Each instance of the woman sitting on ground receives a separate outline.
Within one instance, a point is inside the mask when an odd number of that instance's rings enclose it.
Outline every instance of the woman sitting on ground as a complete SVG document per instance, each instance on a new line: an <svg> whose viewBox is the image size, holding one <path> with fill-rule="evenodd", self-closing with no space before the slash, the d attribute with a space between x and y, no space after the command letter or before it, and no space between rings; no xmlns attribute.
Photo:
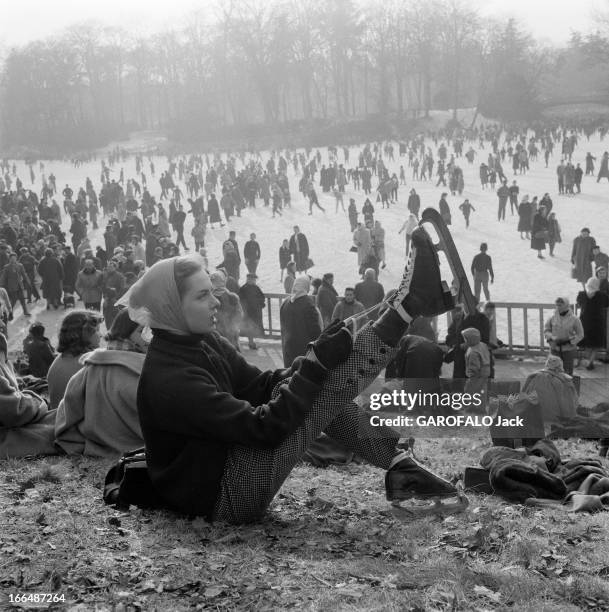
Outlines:
<svg viewBox="0 0 609 612"><path fill-rule="evenodd" d="M139 378L144 361L147 344L142 338L142 327L130 319L127 310L123 309L118 313L106 338L107 349L97 349L81 357L80 361L83 366L70 380L58 409L55 430L56 444L70 455L81 454L91 456L115 456L144 445L137 410L136 395Z"/></svg>
<svg viewBox="0 0 609 612"><path fill-rule="evenodd" d="M62 399L69 380L82 366L79 360L80 356L97 348L100 342L99 327L103 319L98 312L86 310L76 310L68 313L63 319L59 330L57 351L59 354L50 366L47 376L49 390L50 408L56 409Z"/></svg>
<svg viewBox="0 0 609 612"><path fill-rule="evenodd" d="M7 357L8 348L6 337L0 333L0 459L37 455L58 454L53 443L54 435L55 411L49 411L47 403L35 393L30 391L20 391L17 378L13 368Z"/></svg>
<svg viewBox="0 0 609 612"><path fill-rule="evenodd" d="M412 234L416 252L391 307L373 324L368 325L353 339L343 323L336 322L325 329L303 358L296 359L289 369L263 372L246 362L243 356L213 330L217 301L201 258L195 256L179 257L158 262L132 287L128 300L130 317L152 328L153 334L138 385L137 403L151 482L168 508L184 513L238 524L259 520L289 474L314 439L324 432L379 468L388 470L385 482L388 500L407 499L412 496L437 497L455 496L456 488L422 467L396 447L400 433L386 427L373 427L366 413L352 400L375 379L396 352L395 345L416 315L437 316L452 306L443 290L434 247L421 229Z"/></svg>

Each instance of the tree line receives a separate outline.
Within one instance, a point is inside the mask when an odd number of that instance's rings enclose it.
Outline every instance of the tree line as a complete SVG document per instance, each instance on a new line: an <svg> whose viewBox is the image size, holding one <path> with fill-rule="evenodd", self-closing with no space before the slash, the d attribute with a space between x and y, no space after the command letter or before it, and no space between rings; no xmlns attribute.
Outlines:
<svg viewBox="0 0 609 612"><path fill-rule="evenodd" d="M547 49L513 20L484 19L463 0L390 0L365 4L351 0L219 0L213 7L191 14L184 25L144 37L135 35L124 29L92 23L76 24L60 34L7 50L0 71L0 127L3 146L30 145L81 148L98 145L134 130L157 129L169 131L176 139L202 140L228 133L238 134L245 126L286 126L387 114L426 116L432 108L453 109L476 106L484 114L507 119L534 117L549 91L559 91L569 75L582 79L582 65L592 74L588 88L609 82L605 60L609 36L574 36L565 49Z"/></svg>

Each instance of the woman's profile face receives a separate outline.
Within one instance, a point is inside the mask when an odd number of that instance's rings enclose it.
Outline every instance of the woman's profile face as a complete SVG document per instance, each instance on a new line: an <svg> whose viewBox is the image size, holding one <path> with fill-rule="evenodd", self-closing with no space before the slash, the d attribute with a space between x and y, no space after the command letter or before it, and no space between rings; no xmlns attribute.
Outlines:
<svg viewBox="0 0 609 612"><path fill-rule="evenodd" d="M208 274L203 270L200 271L190 276L187 280L187 289L182 299L182 311L190 333L199 334L210 332L214 329L216 318L216 311L220 303L213 295L213 287Z"/></svg>

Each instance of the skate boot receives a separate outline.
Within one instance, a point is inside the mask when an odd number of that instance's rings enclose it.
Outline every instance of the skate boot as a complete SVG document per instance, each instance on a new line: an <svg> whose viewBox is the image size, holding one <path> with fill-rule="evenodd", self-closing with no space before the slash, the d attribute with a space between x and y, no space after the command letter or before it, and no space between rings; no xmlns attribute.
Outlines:
<svg viewBox="0 0 609 612"><path fill-rule="evenodd" d="M436 250L426 230L418 226L412 233L409 254L402 282L389 303L400 315L404 320L409 321L418 316L425 316L432 317L446 312L454 308L454 300L447 283L441 279L440 264Z"/></svg>
<svg viewBox="0 0 609 612"><path fill-rule="evenodd" d="M424 467L408 454L405 453L396 457L386 474L385 480L386 496L388 501L392 502L392 511L397 518L408 519L431 515L438 515L443 516L463 511L470 503L464 493L463 487L460 482L455 486ZM433 500L433 505L414 506L407 508L400 506L400 501L411 499ZM441 499L457 497L457 501L451 504L442 504Z"/></svg>

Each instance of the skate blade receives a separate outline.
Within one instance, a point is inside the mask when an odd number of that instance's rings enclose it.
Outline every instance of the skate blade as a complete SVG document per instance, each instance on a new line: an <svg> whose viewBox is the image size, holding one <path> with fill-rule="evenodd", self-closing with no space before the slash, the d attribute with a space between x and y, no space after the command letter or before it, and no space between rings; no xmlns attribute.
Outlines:
<svg viewBox="0 0 609 612"><path fill-rule="evenodd" d="M400 520L411 520L431 516L436 516L443 517L464 512L469 505L469 500L465 494L462 483L460 481L457 485L457 490L456 495L457 501L449 503L442 503L441 498L435 497L433 505L404 507L400 505L401 501L395 501L391 503L391 511L394 517ZM412 499L417 498L413 494Z"/></svg>

